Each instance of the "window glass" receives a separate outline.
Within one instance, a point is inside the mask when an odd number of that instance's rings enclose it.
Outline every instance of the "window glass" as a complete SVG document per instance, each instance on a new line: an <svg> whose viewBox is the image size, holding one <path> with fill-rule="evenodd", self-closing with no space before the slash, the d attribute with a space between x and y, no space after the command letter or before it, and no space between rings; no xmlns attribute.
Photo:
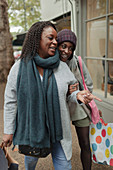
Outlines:
<svg viewBox="0 0 113 170"><path fill-rule="evenodd" d="M106 72L108 76L107 85L107 98L109 98L113 99L113 61L106 61L106 62L108 65L108 72L105 66L105 60L89 59L87 59L87 66L92 78L94 86L94 91L99 93L103 95L104 98L105 94L104 88L105 84L105 74ZM99 19L97 20L88 22L87 25L87 57L95 57L99 58L100 57L104 59L105 59L105 54L106 34L106 20L104 19ZM113 59L113 20L113 16L109 17L109 23L108 42L108 56L109 60L111 58Z"/></svg>
<svg viewBox="0 0 113 170"><path fill-rule="evenodd" d="M71 29L71 16L63 16L62 18L54 20L55 23L56 21L55 25L57 29L58 32L63 29Z"/></svg>
<svg viewBox="0 0 113 170"><path fill-rule="evenodd" d="M110 16L109 19L109 31L108 36L109 34L108 41L108 56L109 58L113 58L113 16Z"/></svg>
<svg viewBox="0 0 113 170"><path fill-rule="evenodd" d="M112 13L113 13L113 0L109 0L110 5L109 12Z"/></svg>
<svg viewBox="0 0 113 170"><path fill-rule="evenodd" d="M106 14L106 0L87 0L87 19L92 19L90 18L98 17L102 15Z"/></svg>
<svg viewBox="0 0 113 170"><path fill-rule="evenodd" d="M108 61L108 74L109 82L108 83L113 85L113 61ZM112 89L113 91L113 86Z"/></svg>
<svg viewBox="0 0 113 170"><path fill-rule="evenodd" d="M105 18L103 19L92 21L87 23L87 56L90 57L104 57L105 55L105 48L106 32L106 23Z"/></svg>
<svg viewBox="0 0 113 170"><path fill-rule="evenodd" d="M93 81L93 85L94 87L93 92L95 92L103 96L104 98L105 94L104 88L105 82L105 63L103 59L103 61L101 60L93 60L87 59L87 66ZM108 76L108 81L107 94L107 98L112 99L113 99L113 84L110 83L109 77ZM113 62L110 63L113 65Z"/></svg>
<svg viewBox="0 0 113 170"><path fill-rule="evenodd" d="M108 36L109 34L108 41L108 58L112 58L113 60L113 16L110 16L109 19L109 31ZM109 84L112 84L112 91L113 89L113 61L108 61L108 74Z"/></svg>
<svg viewBox="0 0 113 170"><path fill-rule="evenodd" d="M94 90L92 90L98 92L103 95L104 98L104 89L103 85L104 73L103 63L102 60L92 60L88 59L87 62L87 66L93 81Z"/></svg>
<svg viewBox="0 0 113 170"><path fill-rule="evenodd" d="M104 17L101 19L98 18L91 20L90 19L104 15L106 15L106 2L108 3L109 7L109 13L113 13L113 0L105 1L107 0L87 0L87 23L86 21L87 27L87 47L86 54L88 58L87 59L87 66L92 78L94 86L94 90L93 91L100 94L104 97L105 97L105 86L107 89L107 98L109 98L113 100L113 61L110 59L113 59L113 15L109 16L107 16L109 20L108 25L108 32L106 32L106 26L107 22L106 17ZM107 43L107 49L108 55L106 56L106 43ZM105 84L105 79L107 79L107 84ZM107 56L108 60L106 60L106 58ZM108 41L106 42L106 38ZM105 36L109 35L108 36L108 37Z"/></svg>

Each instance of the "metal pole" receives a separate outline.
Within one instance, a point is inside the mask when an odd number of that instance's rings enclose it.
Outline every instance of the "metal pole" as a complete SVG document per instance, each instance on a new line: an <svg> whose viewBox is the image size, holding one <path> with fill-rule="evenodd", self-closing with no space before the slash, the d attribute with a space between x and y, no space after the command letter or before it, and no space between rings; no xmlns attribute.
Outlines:
<svg viewBox="0 0 113 170"><path fill-rule="evenodd" d="M25 31L27 31L27 25L26 12L26 7L25 0L23 0L24 8L24 17L25 27Z"/></svg>
<svg viewBox="0 0 113 170"><path fill-rule="evenodd" d="M108 57L108 36L109 32L108 34L109 30L108 26L109 24L109 18L110 17L106 16L106 44L105 51L106 51L105 55L105 59L109 58ZM109 61L105 60L105 83L104 87L105 91L105 98L107 98L107 94L108 82L108 62ZM106 1L106 13L107 15L109 11L108 10L109 5L109 1Z"/></svg>
<svg viewBox="0 0 113 170"><path fill-rule="evenodd" d="M74 30L74 26L75 26L74 22L74 18L73 7L73 2L72 4L71 0L67 0L69 1L71 5L72 15L72 20L73 32Z"/></svg>

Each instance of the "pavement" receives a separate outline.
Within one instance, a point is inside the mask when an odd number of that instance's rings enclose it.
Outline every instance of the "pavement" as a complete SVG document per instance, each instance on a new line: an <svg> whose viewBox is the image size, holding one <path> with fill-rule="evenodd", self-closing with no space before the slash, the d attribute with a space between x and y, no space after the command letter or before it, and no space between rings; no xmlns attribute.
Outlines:
<svg viewBox="0 0 113 170"><path fill-rule="evenodd" d="M73 152L72 157L72 170L82 170L82 167L80 159L80 149L78 144L78 140L76 135L75 130L73 126L71 126L72 134L72 142L73 140L72 147ZM42 159L44 158L39 159L36 169L37 170L54 170L53 164L52 162L51 155L47 156L49 157ZM9 154L17 161L18 161L19 165L19 170L25 170L24 163L24 157L23 155L18 153L18 151L15 151L15 152L11 150L12 146L8 149ZM113 167L109 166L103 165L92 163L92 170L113 170ZM0 144L2 140L3 130L3 110L0 110Z"/></svg>

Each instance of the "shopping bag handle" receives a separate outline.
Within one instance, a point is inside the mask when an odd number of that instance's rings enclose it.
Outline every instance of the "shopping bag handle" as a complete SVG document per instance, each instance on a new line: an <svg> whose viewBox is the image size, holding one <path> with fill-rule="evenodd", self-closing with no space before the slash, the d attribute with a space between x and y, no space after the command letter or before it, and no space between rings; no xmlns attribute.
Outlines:
<svg viewBox="0 0 113 170"><path fill-rule="evenodd" d="M100 120L101 123L105 126L109 125L107 124L109 123L105 123L105 120L104 122L103 117L101 117Z"/></svg>
<svg viewBox="0 0 113 170"><path fill-rule="evenodd" d="M100 110L99 109L100 119L100 123L101 121L102 125L107 126L108 123L105 123L105 122L102 115L102 111Z"/></svg>

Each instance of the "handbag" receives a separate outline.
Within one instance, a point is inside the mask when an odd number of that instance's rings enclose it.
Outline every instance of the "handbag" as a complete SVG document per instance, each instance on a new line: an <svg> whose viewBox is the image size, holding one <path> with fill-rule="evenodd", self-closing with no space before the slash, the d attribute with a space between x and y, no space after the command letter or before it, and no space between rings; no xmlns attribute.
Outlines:
<svg viewBox="0 0 113 170"><path fill-rule="evenodd" d="M113 123L105 123L103 119L101 118L100 117L100 121L96 124L91 123L90 128L89 134L90 138L90 144L92 156L92 159L94 163L98 163L100 164L113 166Z"/></svg>
<svg viewBox="0 0 113 170"><path fill-rule="evenodd" d="M40 148L32 147L28 145L19 145L18 148L19 153L29 156L35 156L33 157L43 158L48 156L52 151L52 147L48 148Z"/></svg>
<svg viewBox="0 0 113 170"><path fill-rule="evenodd" d="M94 100L92 100L88 105L90 106L91 110L91 119L94 124L98 123L100 119L99 111ZM82 78L85 91L86 90L88 90L87 86L86 86L83 74L82 63L81 56L78 56L80 68Z"/></svg>

